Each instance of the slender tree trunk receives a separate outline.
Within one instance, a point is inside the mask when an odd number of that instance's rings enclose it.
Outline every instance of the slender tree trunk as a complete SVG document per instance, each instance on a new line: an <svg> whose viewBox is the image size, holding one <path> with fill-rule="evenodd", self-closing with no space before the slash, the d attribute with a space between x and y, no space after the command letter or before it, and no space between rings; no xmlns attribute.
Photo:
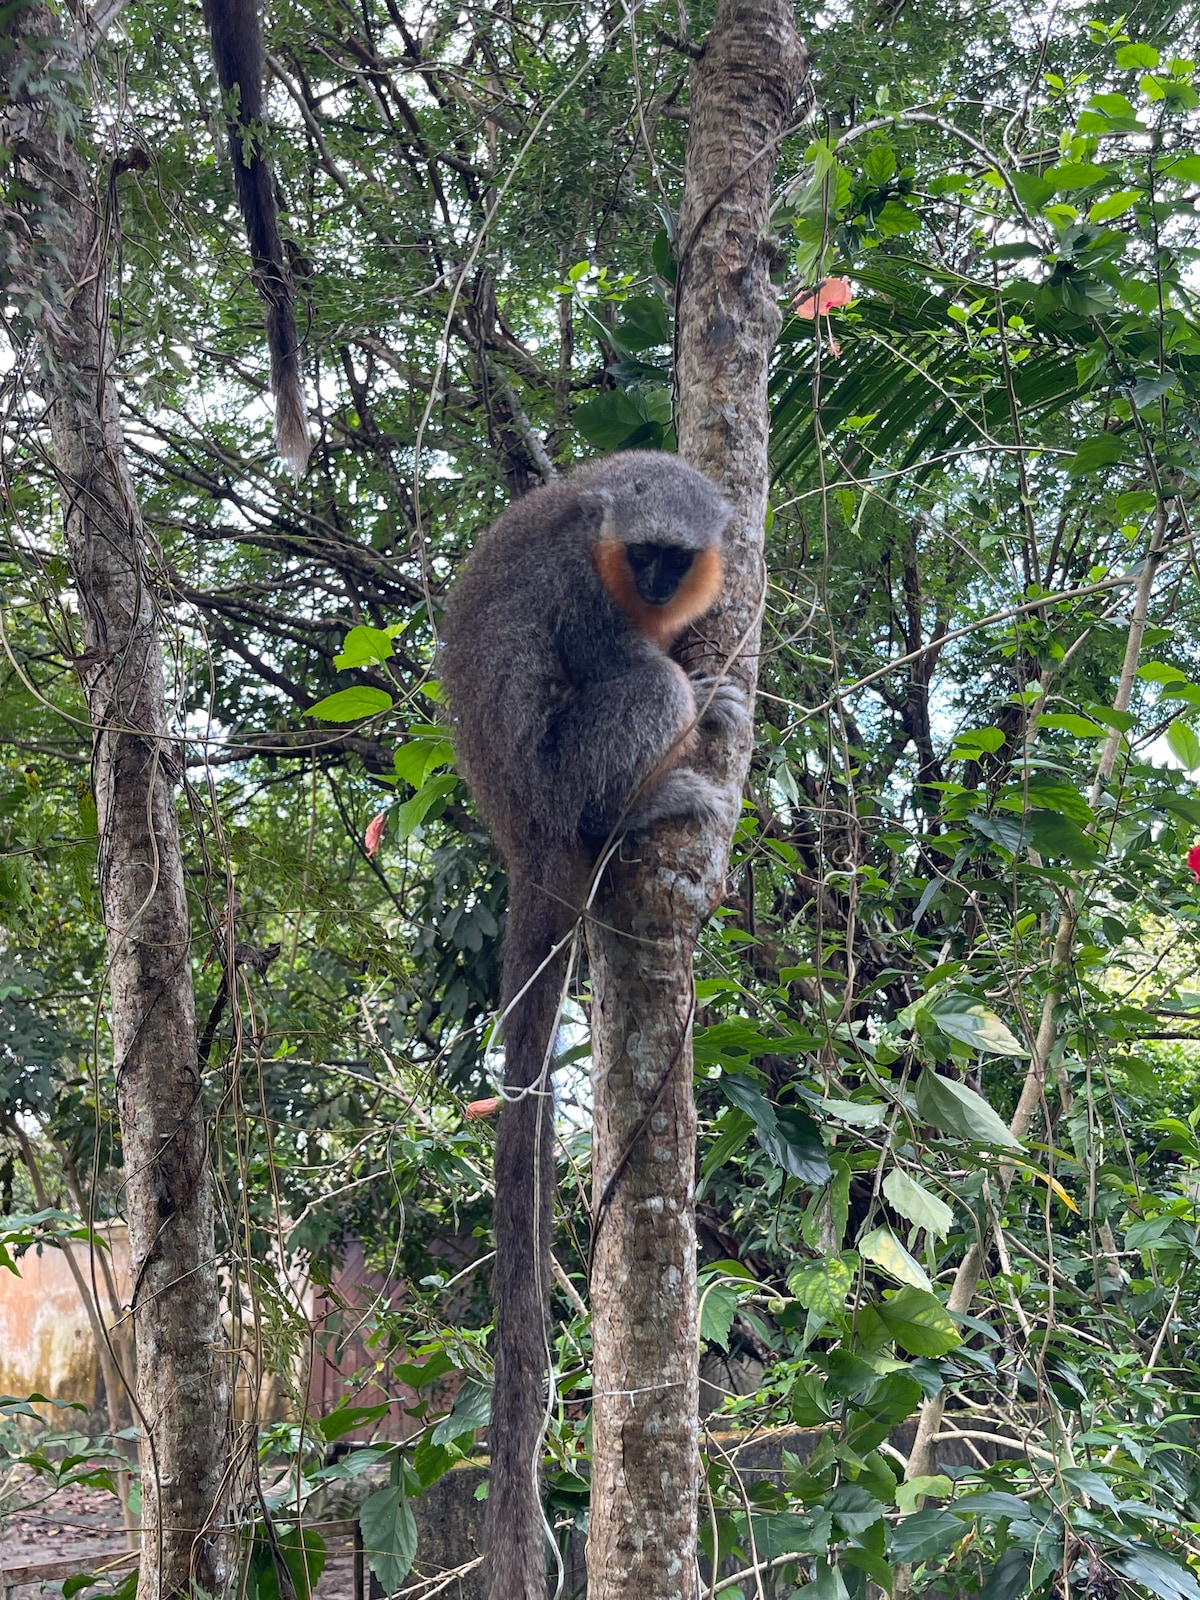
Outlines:
<svg viewBox="0 0 1200 1600"><path fill-rule="evenodd" d="M590 1600L693 1600L698 1592L696 1549L698 1483L698 1357L694 1199L695 1123L691 1056L692 955L703 924L720 897L751 741L749 724L742 735L709 748L710 769L729 786L728 830L665 830L611 870L587 932L593 985L594 1203L593 1309L594 1355L593 1468L588 1560ZM680 454L724 486L739 513L728 550L726 595L689 652L718 670L732 657L731 674L753 694L764 572L762 546L768 476L767 362L781 323L769 266L768 213L777 144L803 80L805 57L788 7L779 0L719 0L708 46L693 70L677 307L677 376Z"/></svg>
<svg viewBox="0 0 1200 1600"><path fill-rule="evenodd" d="M47 7L32 3L5 24L14 47L0 54L3 132L14 158L21 210L5 214L3 243L12 294L41 346L40 390L48 418L82 632L79 661L93 734L93 778L99 829L99 884L108 948L112 1049L123 1150L142 1445L143 1534L139 1600L223 1590L228 1579L222 1505L229 1449L228 1402L213 1236L212 1184L197 1058L188 919L174 795L177 767L167 708L154 572L156 554L147 537L126 464L108 319L105 206L93 191L89 163L74 142L80 123L65 86L80 64Z"/></svg>

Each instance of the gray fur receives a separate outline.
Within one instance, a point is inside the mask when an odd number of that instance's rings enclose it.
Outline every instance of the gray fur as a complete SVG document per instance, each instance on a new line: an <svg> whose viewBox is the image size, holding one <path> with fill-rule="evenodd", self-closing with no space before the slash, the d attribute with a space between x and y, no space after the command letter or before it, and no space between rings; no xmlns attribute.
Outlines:
<svg viewBox="0 0 1200 1600"><path fill-rule="evenodd" d="M702 675L689 679L657 643L637 632L604 585L592 558L598 539L700 552L721 543L732 512L715 486L676 457L634 451L591 464L516 501L483 537L452 590L444 623L442 668L460 769L507 860L510 887L503 979L506 1096L497 1133L495 1184L496 1378L493 1399L486 1536L488 1600L545 1600L543 1517L537 1481L545 1387L553 1151L552 1097L542 1079L566 971L565 951L551 959L534 982L529 978L574 925L599 848L615 828L644 828L678 817L727 824L728 797L712 782L683 763L699 713L716 728L746 717L745 701L734 685Z"/></svg>

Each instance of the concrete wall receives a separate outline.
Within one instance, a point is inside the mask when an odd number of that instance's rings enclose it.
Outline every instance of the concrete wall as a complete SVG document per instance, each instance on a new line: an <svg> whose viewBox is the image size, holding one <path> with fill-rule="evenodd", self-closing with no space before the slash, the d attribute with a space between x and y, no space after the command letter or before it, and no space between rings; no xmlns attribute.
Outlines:
<svg viewBox="0 0 1200 1600"><path fill-rule="evenodd" d="M93 1409L103 1398L93 1332L65 1253L60 1247L27 1250L18 1262L20 1277L0 1268L0 1392L20 1397L37 1392L54 1399L79 1401ZM129 1294L128 1243L124 1223L101 1225L96 1231L108 1245L108 1262L122 1300ZM92 1282L91 1244L72 1240L71 1247L86 1284ZM98 1258L94 1270L107 1325L112 1322L101 1264Z"/></svg>

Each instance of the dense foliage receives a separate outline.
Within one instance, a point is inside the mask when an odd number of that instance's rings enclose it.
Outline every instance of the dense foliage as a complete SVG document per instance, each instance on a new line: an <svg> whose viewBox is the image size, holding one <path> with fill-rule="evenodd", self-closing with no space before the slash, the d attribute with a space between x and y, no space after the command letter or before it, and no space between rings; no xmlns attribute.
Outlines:
<svg viewBox="0 0 1200 1600"><path fill-rule="evenodd" d="M863 1595L866 1582L987 1596L1143 1593L1200 1600L1197 1014L1200 892L1185 859L1200 826L1200 612L1193 528L1200 440L1195 17L1156 3L1117 13L862 0L800 21L814 53L813 102L781 159L779 290L791 304L772 380L774 479L757 752L727 889L697 964L705 1374L718 1390L701 1523L744 1594ZM384 1586L398 1588L412 1558L411 1497L470 1449L487 1410L488 1125L462 1115L489 1087L486 1027L496 995L504 877L457 781L436 706L439 600L476 529L553 463L629 445L671 448L671 337L688 61L675 8L294 6L269 18L273 155L303 303L315 460L296 485L271 460L261 335L197 13L160 2L123 11L93 69L97 193L111 209L113 314L139 496L161 544L159 602L187 759L181 800L226 1269L247 1355L301 1395L308 1328L292 1281L326 1280L350 1239L409 1292L372 1323L379 1370L425 1396L368 1514ZM5 370L0 1001L0 1199L16 1248L120 1209L84 714L73 668L77 646L32 357L16 312ZM586 972L570 1009L563 1103L555 1507L577 1515L588 1442ZM374 1421L353 1392L315 1430L263 1432L263 1452L289 1450L305 1491L329 1479L322 1447ZM772 1480L742 1480L728 1425L776 1439L781 1467ZM232 996L220 979L230 918L243 951ZM453 1370L468 1375L447 1418L436 1383ZM912 1434L923 1403L941 1442Z"/></svg>

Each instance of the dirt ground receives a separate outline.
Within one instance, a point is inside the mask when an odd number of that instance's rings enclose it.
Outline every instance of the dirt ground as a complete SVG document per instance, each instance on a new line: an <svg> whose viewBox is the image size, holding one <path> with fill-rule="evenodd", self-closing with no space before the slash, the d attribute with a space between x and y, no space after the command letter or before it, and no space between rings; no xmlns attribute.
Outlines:
<svg viewBox="0 0 1200 1600"><path fill-rule="evenodd" d="M7 1588L7 1575L15 1569L71 1560L79 1572L94 1572L129 1549L117 1496L105 1491L72 1486L54 1492L30 1473L20 1472L6 1486L0 1477L0 1570L5 1576L5 1595L11 1593L12 1600L35 1600L39 1595L60 1593L62 1581L22 1583ZM328 1539L328 1559L315 1591L317 1600L356 1600L353 1591L353 1557L349 1539L341 1533ZM80 1600L103 1594L110 1587L107 1583L81 1593ZM129 1571L128 1564L116 1568L116 1582Z"/></svg>

